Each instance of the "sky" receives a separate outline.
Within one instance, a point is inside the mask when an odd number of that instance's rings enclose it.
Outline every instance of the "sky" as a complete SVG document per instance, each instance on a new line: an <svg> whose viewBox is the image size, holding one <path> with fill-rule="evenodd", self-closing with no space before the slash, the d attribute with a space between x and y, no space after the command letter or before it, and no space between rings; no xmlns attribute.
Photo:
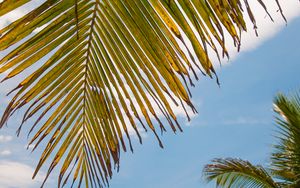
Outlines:
<svg viewBox="0 0 300 188"><path fill-rule="evenodd" d="M259 35L257 39L251 29L248 34L243 36L242 52L238 54L231 48L231 58L229 62L224 62L222 66L217 69L221 84L220 88L213 80L203 77L192 90L193 97L192 99L199 113L193 117L191 122L187 122L185 118L180 118L185 132L175 135L170 131L162 136L165 148L161 150L152 134L145 136L143 145L134 142L134 153L121 153L120 173L115 173L110 183L112 188L130 188L134 187L153 188L164 188L168 187L177 188L182 188L186 187L193 188L201 187L206 188L214 187L214 184L205 184L201 175L203 166L215 157L237 157L248 160L256 164L267 165L272 143L276 142L272 136L275 132L274 113L272 109L272 101L277 92L289 93L300 88L300 52L300 39L298 35L300 28L300 4L294 0L286 0L283 6L288 20L287 27L278 14L274 24L268 20L259 8L256 10L259 18L264 17L259 23ZM31 176L39 157L38 153L30 153L25 147L27 142L25 134L17 139L15 132L17 126L14 121L10 121L9 125L0 131L0 188L33 188L38 187L43 179L43 172L32 182ZM0 28L30 9L26 7L19 10L19 14L9 15L0 19ZM5 96L7 85L0 85L0 114L4 109L4 103L8 100ZM55 173L45 187L52 187L56 184ZM178 115L183 114L178 111Z"/></svg>

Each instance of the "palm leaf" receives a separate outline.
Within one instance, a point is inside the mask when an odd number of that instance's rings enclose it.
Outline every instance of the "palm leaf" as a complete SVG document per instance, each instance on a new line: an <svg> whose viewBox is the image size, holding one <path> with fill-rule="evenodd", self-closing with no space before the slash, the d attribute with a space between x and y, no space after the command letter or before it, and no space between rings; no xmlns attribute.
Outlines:
<svg viewBox="0 0 300 188"><path fill-rule="evenodd" d="M197 80L196 67L211 77L215 72L207 51L212 50L220 57L218 49L222 49L223 56L228 54L225 46L224 33L228 31L238 49L241 43L239 33L246 28L243 11L243 5L255 27L255 20L247 1L201 0L181 0L177 1L163 0L115 0L48 0L26 15L0 30L0 51L8 52L0 61L0 73L9 72L3 81L21 74L26 70L32 72L10 92L15 94L5 111L0 122L0 127L7 123L9 119L18 109L26 108L19 132L26 121L35 117L35 122L31 127L29 133L34 133L29 144L35 144L35 149L47 138L47 143L34 173L34 178L43 165L50 162L46 179L57 165L62 164L58 181L60 187L70 181L79 186L84 182L88 186L98 186L107 185L114 165L118 167L121 149L127 151L128 144L132 151L131 139L129 129L132 128L142 143L139 126L152 130L162 148L157 132L158 126L163 132L165 128L159 115L161 113L173 131L181 130L171 106L171 102L186 110L187 106L196 112L189 97L187 79L193 86L191 73ZM30 1L26 0L5 0L0 3L0 17ZM260 0L258 2L266 9L265 4ZM37 28L44 28L37 33Z"/></svg>
<svg viewBox="0 0 300 188"><path fill-rule="evenodd" d="M203 174L206 180L209 181L215 180L218 187L231 188L235 188L233 187L239 188L243 187L244 188L274 188L279 187L270 176L265 169L261 166L256 166L251 164L250 162L239 159L226 158L228 159L214 159L211 164L209 164L204 167Z"/></svg>
<svg viewBox="0 0 300 188"><path fill-rule="evenodd" d="M297 93L290 97L282 94L278 94L274 101L275 108L273 109L280 115L276 118L276 122L278 126L280 131L278 136L279 142L274 146L276 150L272 155L272 162L271 164L275 174L280 178L290 183L295 182L300 186L300 176L299 178L300 170L300 98Z"/></svg>

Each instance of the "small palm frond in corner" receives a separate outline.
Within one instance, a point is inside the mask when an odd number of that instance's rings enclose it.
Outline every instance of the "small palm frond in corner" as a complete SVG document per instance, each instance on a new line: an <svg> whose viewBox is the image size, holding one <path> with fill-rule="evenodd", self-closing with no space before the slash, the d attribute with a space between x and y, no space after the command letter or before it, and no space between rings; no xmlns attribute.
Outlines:
<svg viewBox="0 0 300 188"><path fill-rule="evenodd" d="M274 99L274 111L280 115L276 118L276 122L279 129L278 139L279 139L278 143L274 146L275 150L272 154L271 161L271 166L273 170L275 175L279 178L284 180L288 182L297 182L300 187L299 181L300 183L300 98L298 93L290 97L280 94Z"/></svg>
<svg viewBox="0 0 300 188"><path fill-rule="evenodd" d="M247 188L280 188L274 181L265 169L261 166L256 166L251 164L250 162L239 159L228 158L224 159L219 158L213 160L211 164L209 164L204 167L203 174L206 180L210 182L215 180L217 187L228 188L242 188L240 187Z"/></svg>
<svg viewBox="0 0 300 188"><path fill-rule="evenodd" d="M216 181L217 186L227 188L251 187L266 188L274 187L289 188L296 188L300 187L300 98L298 93L291 96L287 96L282 94L278 94L274 101L274 110L278 115L276 121L279 132L276 138L278 139L278 143L274 145L274 151L271 156L271 163L268 172L262 166L255 166L248 162L238 159L215 159L212 164L206 165L203 173L207 181ZM274 182L273 176L278 182Z"/></svg>

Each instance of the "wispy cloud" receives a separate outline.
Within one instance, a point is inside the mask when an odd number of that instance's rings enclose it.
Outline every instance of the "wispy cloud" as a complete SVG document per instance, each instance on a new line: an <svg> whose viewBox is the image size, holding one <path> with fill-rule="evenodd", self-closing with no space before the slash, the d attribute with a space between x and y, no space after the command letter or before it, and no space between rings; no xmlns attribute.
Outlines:
<svg viewBox="0 0 300 188"><path fill-rule="evenodd" d="M237 118L230 119L226 119L221 121L222 124L227 125L243 125L248 124L246 125L251 125L256 124L254 125L260 124L264 124L269 123L269 121L264 119L260 119L253 117L235 117Z"/></svg>
<svg viewBox="0 0 300 188"><path fill-rule="evenodd" d="M12 152L9 150L2 150L4 151L0 151L0 156L7 156L11 155Z"/></svg>
<svg viewBox="0 0 300 188"><path fill-rule="evenodd" d="M28 188L38 186L42 182L43 178L40 174L33 180L32 181L31 176L33 173L34 169L28 165L13 161L1 160L0 161L0 188L17 187Z"/></svg>
<svg viewBox="0 0 300 188"><path fill-rule="evenodd" d="M206 121L200 120L202 119L197 120L197 126L205 127L210 126L232 126L250 126L265 125L270 124L270 120L258 117L253 116L240 116L236 117L230 117L224 118L218 117L213 119L213 120Z"/></svg>
<svg viewBox="0 0 300 188"><path fill-rule="evenodd" d="M0 135L0 143L5 143L10 141L14 138L13 137L8 135L9 136L4 135Z"/></svg>

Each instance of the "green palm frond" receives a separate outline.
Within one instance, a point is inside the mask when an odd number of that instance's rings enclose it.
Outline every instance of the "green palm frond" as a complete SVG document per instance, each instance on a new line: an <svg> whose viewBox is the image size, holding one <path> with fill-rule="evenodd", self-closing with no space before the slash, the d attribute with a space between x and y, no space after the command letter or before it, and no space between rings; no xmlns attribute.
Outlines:
<svg viewBox="0 0 300 188"><path fill-rule="evenodd" d="M140 125L154 132L162 148L162 144L157 133L157 129L166 130L158 113L162 114L174 132L181 130L171 106L171 102L185 110L188 107L195 111L189 97L187 79L193 86L192 77L198 78L194 69L198 68L204 73L212 77L215 72L208 54L209 50L228 56L224 38L225 32L229 33L238 49L241 43L239 33L247 28L244 20L243 5L256 29L254 16L247 1L201 0L81 0L48 0L26 15L0 30L0 51L8 52L0 61L0 73L9 72L4 81L21 74L26 70L32 72L11 92L15 94L5 111L0 122L1 128L17 110L22 108L26 109L18 134L26 121L32 118L36 120L28 133L34 133L29 144L35 144L35 148L47 139L46 146L34 173L34 178L43 165L50 162L46 180L55 167L60 164L59 186L63 185L69 180L75 184L84 183L96 187L108 184L108 180L112 175L112 168L119 165L120 152L128 147L132 150L129 128L133 128L141 143L142 141L139 131ZM5 0L0 3L0 17L30 1L28 0ZM262 1L258 0L261 5L267 10Z"/></svg>
<svg viewBox="0 0 300 188"><path fill-rule="evenodd" d="M209 181L215 180L218 187L231 188L242 188L240 187L247 188L275 188L279 187L270 176L265 169L261 166L256 166L251 164L250 162L239 159L228 158L226 159L222 159L214 159L211 164L209 164L204 167L203 174L206 180Z"/></svg>
<svg viewBox="0 0 300 188"><path fill-rule="evenodd" d="M287 181L292 182L300 182L300 97L297 93L291 97L285 96L287 95L280 94L275 98L274 103L275 107L274 110L278 113L279 117L276 118L276 122L280 130L279 135L279 142L274 146L276 150L272 155L272 162L271 164L274 169L274 173L279 177Z"/></svg>

